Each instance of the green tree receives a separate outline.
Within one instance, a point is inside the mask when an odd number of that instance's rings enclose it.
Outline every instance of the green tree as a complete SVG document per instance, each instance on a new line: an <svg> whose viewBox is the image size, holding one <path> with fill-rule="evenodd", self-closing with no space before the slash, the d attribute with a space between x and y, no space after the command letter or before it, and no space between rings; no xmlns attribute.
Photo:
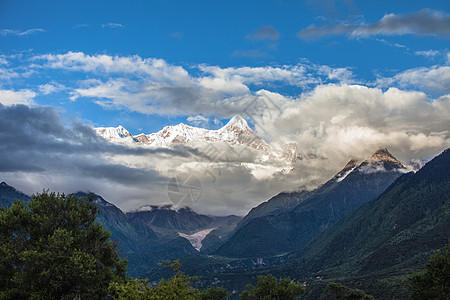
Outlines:
<svg viewBox="0 0 450 300"><path fill-rule="evenodd" d="M275 278L272 274L269 274L265 276L258 276L257 281L256 287L250 284L246 286L243 292L240 296L240 299L246 300L249 299L268 299L281 299L279 300L299 299L300 297L305 291L304 287L299 283L293 281L288 278L284 278L279 280Z"/></svg>
<svg viewBox="0 0 450 300"><path fill-rule="evenodd" d="M450 291L450 244L447 244L442 251L438 250L430 256L430 259L424 271L416 272L409 278L411 295L411 298L416 299L449 299Z"/></svg>
<svg viewBox="0 0 450 300"><path fill-rule="evenodd" d="M129 278L124 282L113 282L110 286L110 293L114 295L115 299L122 300L134 299L138 300L159 299L171 299L175 300L179 299L196 300L213 300L224 299L228 294L226 290L214 287L210 287L205 290L200 290L192 286L192 281L197 280L198 278L185 275L180 271L181 265L178 260L161 263L161 265L170 267L175 273L175 275L168 279L161 279L155 286L151 286L146 280L134 279Z"/></svg>
<svg viewBox="0 0 450 300"><path fill-rule="evenodd" d="M96 220L100 212L92 197L82 199L69 195L44 192L40 194L34 195L27 207L22 201L15 201L9 209L0 207L0 299L51 299L80 298L98 299L104 297L111 281L125 278L126 262L118 257L117 243L110 240L110 233L101 226Z"/></svg>
<svg viewBox="0 0 450 300"><path fill-rule="evenodd" d="M366 294L365 292L359 289L352 289L341 284L333 282L329 282L326 287L322 295L321 299L335 299L358 300L374 300L374 297Z"/></svg>

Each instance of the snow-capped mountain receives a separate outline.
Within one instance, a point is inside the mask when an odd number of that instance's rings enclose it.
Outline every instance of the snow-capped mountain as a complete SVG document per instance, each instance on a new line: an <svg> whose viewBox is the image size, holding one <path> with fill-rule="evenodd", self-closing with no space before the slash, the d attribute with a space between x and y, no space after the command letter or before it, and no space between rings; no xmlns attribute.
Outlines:
<svg viewBox="0 0 450 300"><path fill-rule="evenodd" d="M147 134L142 133L138 135L132 136L123 126L113 127L100 127L95 129L98 135L109 141L117 143L125 143L131 145L137 145L153 147L169 147L179 144L183 144L194 147L206 143L223 142L233 147L238 146L244 146L256 150L263 155L265 160L273 159L288 162L293 162L296 158L296 149L295 144L280 145L278 144L269 144L256 134L251 129L245 119L236 114L227 124L221 128L216 130L211 130L190 126L182 123L172 126L167 126L155 133Z"/></svg>
<svg viewBox="0 0 450 300"><path fill-rule="evenodd" d="M398 160L385 148L379 148L373 155L367 159L363 161L359 161L352 159L348 162L342 170L335 175L333 179L338 182L344 180L350 173L354 172L358 172L366 174L391 171L401 173L405 173L415 170L411 167L405 165Z"/></svg>
<svg viewBox="0 0 450 300"><path fill-rule="evenodd" d="M236 115L224 126L217 130L211 130L190 126L183 123L172 126L167 126L158 132L149 134L142 133L133 137L123 126L113 127L104 127L96 128L97 134L108 140L113 141L124 139L134 143L151 146L160 147L166 147L175 144L188 144L193 142L197 143L202 142L216 142L218 141L227 142L233 145L238 144L245 144L247 145L259 143L258 147L267 147L264 141L257 136L248 125L246 121L241 116Z"/></svg>
<svg viewBox="0 0 450 300"><path fill-rule="evenodd" d="M133 137L123 126L119 125L119 126L115 128L113 127L101 127L95 128L97 134L108 140L114 140L127 139L131 141L133 141Z"/></svg>
<svg viewBox="0 0 450 300"><path fill-rule="evenodd" d="M384 191L401 175L412 170L404 165L389 153L387 149L382 148L377 150L372 156L362 161L350 160L344 168L328 181L313 191L307 191L287 193L282 193L263 203L250 211L237 226L230 238L214 254L231 257L262 257L272 255L277 255L301 249L322 230L330 226L346 214L364 203L377 197Z"/></svg>

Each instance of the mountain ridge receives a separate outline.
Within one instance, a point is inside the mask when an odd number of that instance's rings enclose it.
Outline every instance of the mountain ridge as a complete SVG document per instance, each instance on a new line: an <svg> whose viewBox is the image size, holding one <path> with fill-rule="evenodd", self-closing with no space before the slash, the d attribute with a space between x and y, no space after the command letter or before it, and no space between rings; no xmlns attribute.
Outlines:
<svg viewBox="0 0 450 300"><path fill-rule="evenodd" d="M329 279L340 277L353 284L359 283L359 287L382 299L393 298L388 294L386 283L389 279L395 287L406 286L406 279L401 275L410 274L412 269L422 268L432 252L444 246L450 236L450 172L448 167L450 163L450 149L446 149L417 172L404 174L376 198L365 203L342 218L331 227L323 231L307 244L305 248L295 254L295 269L290 271L298 276L308 275L311 279L317 276ZM404 287L397 293L406 298L408 292Z"/></svg>
<svg viewBox="0 0 450 300"><path fill-rule="evenodd" d="M223 243L214 254L232 258L261 257L285 253L301 249L317 234L363 203L376 197L381 193L398 177L402 174L408 172L408 168L392 156L387 149L378 149L372 156L358 164L354 161L350 161L347 165L332 178L314 191L306 192L283 193L274 197L270 200L261 204L244 217L228 240Z"/></svg>
<svg viewBox="0 0 450 300"><path fill-rule="evenodd" d="M149 271L163 260L178 258L199 252L193 246L197 246L198 240L192 241L185 237L180 237L179 232L189 234L213 227L218 227L230 220L237 221L241 219L235 216L219 217L200 215L189 208L182 208L174 210L167 206L157 208L152 211L124 212L101 196L90 192L78 192L73 195L80 198L93 197L101 212L97 218L98 222L102 223L111 233L111 239L119 241L119 249L121 256L128 259L128 271L130 275L139 276ZM0 185L0 204L4 207L10 207L15 199L22 200L26 203L30 202L30 197L3 182Z"/></svg>
<svg viewBox="0 0 450 300"><path fill-rule="evenodd" d="M187 125L183 123L163 127L160 131L148 134L143 133L133 136L122 126L114 127L98 127L94 129L97 134L110 142L133 146L163 147L164 148L180 144L196 147L212 143L225 143L230 146L233 151L237 147L246 147L252 150L256 150L259 154L263 156L262 161L268 161L272 160L285 162L286 166L283 166L280 170L288 171L292 168L291 164L297 159L296 147L294 143L283 144L277 143L272 144L267 142L253 131L244 118L239 115L235 115L227 124L218 129L213 130ZM239 154L242 149L236 149L235 152Z"/></svg>

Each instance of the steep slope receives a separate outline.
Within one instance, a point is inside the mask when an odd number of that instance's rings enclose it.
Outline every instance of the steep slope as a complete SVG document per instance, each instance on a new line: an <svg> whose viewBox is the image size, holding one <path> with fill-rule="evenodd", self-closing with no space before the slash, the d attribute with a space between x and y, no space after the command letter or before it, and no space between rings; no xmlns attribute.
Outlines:
<svg viewBox="0 0 450 300"><path fill-rule="evenodd" d="M407 277L415 270L422 269L432 252L447 245L450 235L450 150L446 150L425 165L420 171L401 175L382 193L376 198L366 202L320 233L301 250L281 256L235 259L217 256L193 255L182 258L183 271L191 276L202 275L202 284L206 286L214 282L238 293L249 283L254 284L258 275L272 274L278 277L288 277L305 283L306 289L305 299L319 299L327 283L331 281L338 282L353 288L359 288L379 299L407 299L409 291ZM160 269L156 269L147 276L154 279L166 274Z"/></svg>
<svg viewBox="0 0 450 300"><path fill-rule="evenodd" d="M280 254L301 249L322 230L328 227L348 212L353 210L365 202L378 196L400 175L408 171L406 167L392 156L387 149L379 149L368 159L359 164L351 161L334 177L315 191L306 194L292 193L281 196L293 199L283 200L286 204L300 202L292 209L282 205L280 213L276 214L271 213L252 219L238 229L225 244L218 249L217 255L240 258L249 257L261 257Z"/></svg>
<svg viewBox="0 0 450 300"><path fill-rule="evenodd" d="M151 227L144 224L135 222L118 208L105 200L99 195L93 194L95 200L102 212L97 220L103 224L111 233L111 238L118 241L121 256L128 259L128 273L133 276L139 276L147 272L158 265L157 264L163 260L172 259L185 256L184 255L198 253L187 240L175 234L165 236L160 234ZM89 196L87 193L79 192L75 196L82 198Z"/></svg>
<svg viewBox="0 0 450 300"><path fill-rule="evenodd" d="M403 175L380 196L345 216L333 226L319 234L300 252L296 255L294 273L298 276L310 275L313 279L318 276L330 280L337 278L355 284L380 298L404 297L408 291L396 287L389 290L396 281L400 281L399 285L406 284L403 275L414 269L422 268L432 251L441 248L447 243L450 235L450 151L448 149L425 165L420 171Z"/></svg>
<svg viewBox="0 0 450 300"><path fill-rule="evenodd" d="M221 225L217 228L208 233L202 241L202 245L201 252L204 253L212 253L216 251L229 237L235 229L237 224L242 220L242 217L235 216L231 216L227 217L227 219L223 221Z"/></svg>
<svg viewBox="0 0 450 300"><path fill-rule="evenodd" d="M311 196L311 192L305 191L300 192L281 193L273 197L269 200L251 209L251 210L242 220L237 227L240 228L254 219L265 216L272 215L276 215L280 213L288 210L296 206L301 202L307 199Z"/></svg>
<svg viewBox="0 0 450 300"><path fill-rule="evenodd" d="M144 207L139 210L127 213L129 219L135 226L153 228L154 230L161 229L159 230L180 231L186 233L192 233L201 229L209 228L214 222L216 220L212 217L198 214L188 207L185 207L175 210L169 205L165 206L150 206Z"/></svg>
<svg viewBox="0 0 450 300"><path fill-rule="evenodd" d="M27 204L30 199L30 197L17 190L13 187L4 182L0 182L0 206L4 207L8 207L7 208L11 206L15 199L19 200L23 200Z"/></svg>
<svg viewBox="0 0 450 300"><path fill-rule="evenodd" d="M96 194L92 194L101 211L97 220L103 224L111 233L111 238L118 241L121 256L128 259L128 273L133 276L139 276L148 272L164 260L180 258L186 255L198 253L189 240L180 236L178 232L194 232L217 227L236 217L217 217L200 215L187 208L176 211L167 207L155 207L151 210L126 214L117 207ZM20 199L27 203L31 198L3 182L0 186L0 205L4 207L10 207L14 199ZM81 198L89 197L89 193L78 192L74 195Z"/></svg>

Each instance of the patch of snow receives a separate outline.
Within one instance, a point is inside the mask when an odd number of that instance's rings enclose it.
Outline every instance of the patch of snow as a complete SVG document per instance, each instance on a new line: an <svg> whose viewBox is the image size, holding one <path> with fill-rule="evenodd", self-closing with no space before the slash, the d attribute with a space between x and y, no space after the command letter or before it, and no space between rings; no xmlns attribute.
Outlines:
<svg viewBox="0 0 450 300"><path fill-rule="evenodd" d="M215 228L211 228L202 230L194 233L195 234L190 235L178 232L179 236L180 236L187 239L196 250L199 251L202 247L202 242L205 237L213 230L217 228L216 226Z"/></svg>
<svg viewBox="0 0 450 300"><path fill-rule="evenodd" d="M336 180L336 182L340 182L346 178L356 167L356 166L352 168L347 171L343 174L339 176L338 177Z"/></svg>

